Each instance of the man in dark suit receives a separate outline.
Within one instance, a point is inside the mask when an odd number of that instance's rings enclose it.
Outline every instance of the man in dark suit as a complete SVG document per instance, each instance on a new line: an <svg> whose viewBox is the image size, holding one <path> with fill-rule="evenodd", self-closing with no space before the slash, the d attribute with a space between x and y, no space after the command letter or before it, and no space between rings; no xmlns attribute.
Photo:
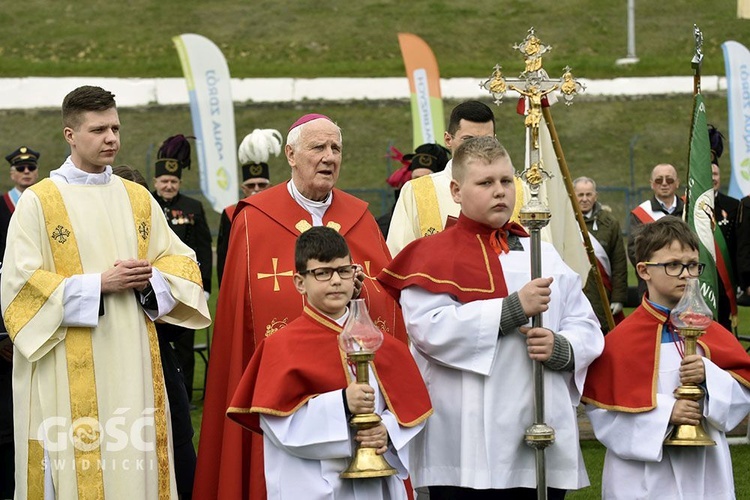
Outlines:
<svg viewBox="0 0 750 500"><path fill-rule="evenodd" d="M204 289L208 297L211 291L212 267L212 241L203 206L199 200L180 194L182 169L190 168L191 162L190 156L191 152L190 144L184 135L175 135L165 140L158 151L155 166L154 190L153 194L162 209L171 228L180 239L195 251L200 268ZM169 335L175 349L185 380L188 397L192 399L195 357L193 348L195 331L164 324L156 324L160 334Z"/></svg>
<svg viewBox="0 0 750 500"><path fill-rule="evenodd" d="M712 174L712 181L714 193L714 212L716 224L720 229L724 241L716 240L718 280L719 279L717 322L737 335L737 309L738 263L737 255L738 243L737 238L738 220L740 209L740 201L720 192L721 178L719 163L719 158L723 152L723 135L714 126L708 125L711 150ZM721 260L717 257L721 252Z"/></svg>

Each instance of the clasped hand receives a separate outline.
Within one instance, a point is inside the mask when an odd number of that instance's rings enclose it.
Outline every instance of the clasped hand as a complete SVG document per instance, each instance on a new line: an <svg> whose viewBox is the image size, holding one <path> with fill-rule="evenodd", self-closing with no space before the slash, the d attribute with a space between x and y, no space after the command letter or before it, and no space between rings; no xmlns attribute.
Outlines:
<svg viewBox="0 0 750 500"><path fill-rule="evenodd" d="M147 286L152 275L152 265L146 260L126 259L128 260L118 260L114 263L114 267L101 274L101 289L102 293L116 293L132 289L139 291L143 291Z"/></svg>

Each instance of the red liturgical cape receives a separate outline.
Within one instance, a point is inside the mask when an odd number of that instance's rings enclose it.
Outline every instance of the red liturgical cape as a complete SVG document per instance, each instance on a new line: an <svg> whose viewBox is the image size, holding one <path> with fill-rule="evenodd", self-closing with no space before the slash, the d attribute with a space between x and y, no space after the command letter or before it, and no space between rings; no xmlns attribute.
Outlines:
<svg viewBox="0 0 750 500"><path fill-rule="evenodd" d="M264 490L262 437L244 431L226 418L226 412L244 371L260 341L285 326L302 313L303 299L293 286L294 262L294 247L297 237L312 226L312 217L290 195L285 182L239 202L233 220L224 274L218 300L209 367L194 492L194 497L203 500L247 500L252 483L254 496L257 491L265 498ZM365 298L373 321L385 333L406 343L406 334L400 310L395 302L373 278L390 260L390 255L376 221L368 211L366 203L342 191L334 189L332 202L323 219L323 224L336 230L345 237L354 262L363 266L366 277L360 298ZM250 470L262 472L260 477L250 476ZM251 465L256 460L261 466Z"/></svg>
<svg viewBox="0 0 750 500"><path fill-rule="evenodd" d="M229 417L252 431L260 433L259 414L290 416L315 396L348 387L353 377L345 355L339 348L337 337L342 330L335 322L308 306L304 309L303 314L278 333L268 338L259 345L244 374L227 412ZM378 383L387 406L402 427L412 427L424 421L432 412L429 397L421 375L406 345L387 335L380 349L376 352L373 370L378 380L371 380L370 384Z"/></svg>
<svg viewBox="0 0 750 500"><path fill-rule="evenodd" d="M378 280L394 298L399 299L401 290L410 286L416 286L433 293L446 293L455 296L459 302L466 303L476 300L502 298L508 295L501 264L491 240L495 229L472 220L461 214L456 223L439 233L415 240L402 250L387 267L377 276ZM529 236L522 227L515 223L509 223L504 227L508 232L524 237Z"/></svg>
<svg viewBox="0 0 750 500"><path fill-rule="evenodd" d="M605 346L602 355L589 365L582 401L606 409L632 413L650 411L656 407L656 392L658 372L658 364L663 325L668 318L664 313L651 306L644 296L641 305L605 337ZM744 386L750 388L750 357L735 337L718 323L713 322L698 340L704 350L705 356L722 369L728 372Z"/></svg>

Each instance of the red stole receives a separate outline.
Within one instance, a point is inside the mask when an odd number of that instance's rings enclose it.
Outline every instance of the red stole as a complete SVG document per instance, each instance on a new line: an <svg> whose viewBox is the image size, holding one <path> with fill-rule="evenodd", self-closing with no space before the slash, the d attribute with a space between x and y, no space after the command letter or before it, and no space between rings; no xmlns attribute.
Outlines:
<svg viewBox="0 0 750 500"><path fill-rule="evenodd" d="M439 233L415 240L402 250L387 267L376 278L394 298L399 299L401 290L410 286L417 286L432 293L447 293L456 297L459 302L465 303L477 300L507 297L508 293L501 264L494 247L499 245L492 242L495 229L472 220L461 214L456 223ZM511 223L506 226L506 231L522 236L529 236L520 225Z"/></svg>
<svg viewBox="0 0 750 500"><path fill-rule="evenodd" d="M227 419L225 414L244 371L258 344L264 339L288 324L302 313L303 299L293 286L294 262L294 247L297 236L312 226L312 216L294 201L288 191L286 182L240 201L234 214L224 273L216 310L210 363L209 368L193 497L202 499L245 500L252 493L252 498L265 498L263 471L262 438L256 434L248 433ZM362 293L374 322L385 333L406 343L406 334L401 313L395 302L373 278L389 262L390 256L376 221L368 212L366 203L342 191L333 189L333 200L324 217L323 224L338 230L346 239L354 262L363 266L366 276Z"/></svg>
<svg viewBox="0 0 750 500"><path fill-rule="evenodd" d="M255 432L261 432L259 424L259 414L282 416L291 415L315 396L347 387L351 381L351 372L345 355L338 346L337 336L343 330L335 322L310 307L304 307L303 315L259 345L244 374L227 412L228 417ZM370 380L371 384L378 383L386 404L402 426L411 427L424 421L432 412L429 397L421 375L407 347L390 336L386 336L381 347L376 353L373 368L378 381Z"/></svg>
<svg viewBox="0 0 750 500"><path fill-rule="evenodd" d="M655 221L651 214L648 213L643 207L639 205L634 209L630 212L642 223L647 224Z"/></svg>
<svg viewBox="0 0 750 500"><path fill-rule="evenodd" d="M15 210L15 205L12 200L9 192L7 192L3 195L3 199L8 209L10 214L13 214Z"/></svg>
<svg viewBox="0 0 750 500"><path fill-rule="evenodd" d="M589 365L582 401L602 408L632 413L650 411L656 407L656 392L663 323L668 319L666 315L649 304L645 296L639 307L605 337L605 346L602 355ZM718 323L713 322L698 341L705 351L705 357L724 370L728 372L744 386L750 388L750 357L735 337Z"/></svg>

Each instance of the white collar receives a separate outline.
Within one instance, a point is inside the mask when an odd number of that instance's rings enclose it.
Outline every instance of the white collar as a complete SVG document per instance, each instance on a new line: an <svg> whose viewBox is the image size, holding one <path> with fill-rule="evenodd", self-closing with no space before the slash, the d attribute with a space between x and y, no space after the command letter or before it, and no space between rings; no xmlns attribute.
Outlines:
<svg viewBox="0 0 750 500"><path fill-rule="evenodd" d="M50 172L50 178L60 180L68 184L83 185L104 185L109 183L112 175L112 167L107 165L104 172L100 173L89 173L82 170L73 163L71 156L68 156L65 162L57 169Z"/></svg>
<svg viewBox="0 0 750 500"><path fill-rule="evenodd" d="M296 187L293 180L290 180L287 184L288 190L292 198L306 211L312 215L312 226L322 226L323 224L322 220L325 213L332 203L333 196L333 192L329 193L329 196L323 201L313 201L303 196Z"/></svg>

